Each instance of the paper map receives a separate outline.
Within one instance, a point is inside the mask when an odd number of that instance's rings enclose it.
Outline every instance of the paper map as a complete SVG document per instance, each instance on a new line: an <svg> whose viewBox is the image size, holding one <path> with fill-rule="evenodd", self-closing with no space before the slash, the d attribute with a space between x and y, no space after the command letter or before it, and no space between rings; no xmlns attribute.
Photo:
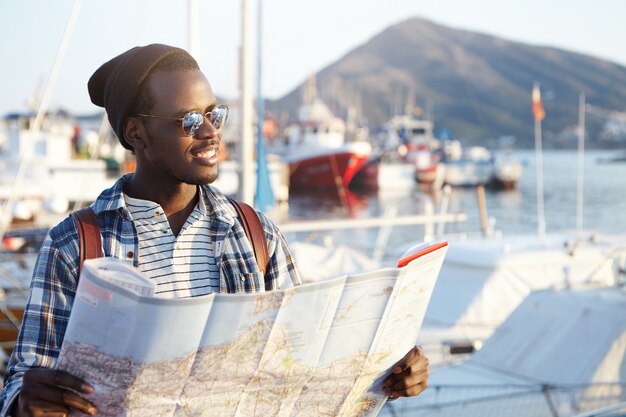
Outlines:
<svg viewBox="0 0 626 417"><path fill-rule="evenodd" d="M153 284L130 266L110 257L85 262L57 367L89 382L96 389L87 398L97 406L99 416L287 416L375 416L388 398L380 389L382 380L415 343L434 285L446 252L445 247L413 260L407 267L383 269L369 273L347 276L279 291L254 294L217 294L185 299L166 299L153 297Z"/></svg>

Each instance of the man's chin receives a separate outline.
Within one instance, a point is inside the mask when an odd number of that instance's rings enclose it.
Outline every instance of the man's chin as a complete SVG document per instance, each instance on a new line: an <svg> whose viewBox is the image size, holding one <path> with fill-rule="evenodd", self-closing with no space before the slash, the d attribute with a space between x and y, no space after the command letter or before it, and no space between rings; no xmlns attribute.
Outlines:
<svg viewBox="0 0 626 417"><path fill-rule="evenodd" d="M217 178L217 173L213 173L208 175L201 178L189 179L191 180L185 181L185 182L189 184L196 185L201 185L212 184Z"/></svg>
<svg viewBox="0 0 626 417"><path fill-rule="evenodd" d="M207 177L207 182L206 180L205 184L211 184L215 182L217 178L217 173L213 173L215 174L212 174Z"/></svg>

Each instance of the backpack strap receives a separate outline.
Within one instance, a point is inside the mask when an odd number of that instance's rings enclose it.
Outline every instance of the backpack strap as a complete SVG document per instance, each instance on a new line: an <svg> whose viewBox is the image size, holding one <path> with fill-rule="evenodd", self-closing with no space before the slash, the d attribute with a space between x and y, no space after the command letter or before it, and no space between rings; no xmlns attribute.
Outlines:
<svg viewBox="0 0 626 417"><path fill-rule="evenodd" d="M251 206L243 202L228 198L231 203L237 212L239 218L248 239L252 245L257 263L261 271L264 275L265 285L265 290L271 290L272 283L268 273L269 268L269 254L267 242L263 226L257 213Z"/></svg>
<svg viewBox="0 0 626 417"><path fill-rule="evenodd" d="M102 239L98 222L95 213L91 207L86 207L71 213L70 214L76 224L79 237L79 256L80 260L79 267L79 277L83 264L86 259L92 259L102 257Z"/></svg>
<svg viewBox="0 0 626 417"><path fill-rule="evenodd" d="M251 244L259 267L264 275L265 285L266 290L272 290L272 282L268 275L269 257L269 253L264 228L257 213L252 207L245 203L229 198L229 200L237 212L238 217L244 229L246 235ZM84 208L70 213L76 224L79 236L79 275L85 260L97 258L102 256L102 240L99 225L95 213L91 207Z"/></svg>

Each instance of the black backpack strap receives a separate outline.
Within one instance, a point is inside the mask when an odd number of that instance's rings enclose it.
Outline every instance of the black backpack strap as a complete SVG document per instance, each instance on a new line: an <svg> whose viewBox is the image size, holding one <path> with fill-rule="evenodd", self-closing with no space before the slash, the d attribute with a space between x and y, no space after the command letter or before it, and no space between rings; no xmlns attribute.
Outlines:
<svg viewBox="0 0 626 417"><path fill-rule="evenodd" d="M83 264L86 259L92 259L102 257L102 239L98 222L95 213L91 207L86 207L84 208L70 213L76 225L79 236L79 256L80 260L79 267L79 277Z"/></svg>
<svg viewBox="0 0 626 417"><path fill-rule="evenodd" d="M272 290L272 281L269 275L269 254L267 242L263 226L257 213L251 206L243 202L228 198L231 203L237 212L238 216L243 227L246 235L253 248L257 264L264 275L265 289Z"/></svg>

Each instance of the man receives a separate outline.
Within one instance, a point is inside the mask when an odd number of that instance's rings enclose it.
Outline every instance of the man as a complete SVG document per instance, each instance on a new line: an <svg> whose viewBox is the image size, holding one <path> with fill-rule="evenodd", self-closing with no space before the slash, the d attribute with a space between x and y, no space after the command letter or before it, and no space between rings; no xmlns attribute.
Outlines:
<svg viewBox="0 0 626 417"><path fill-rule="evenodd" d="M184 50L161 44L132 48L102 65L90 78L88 88L92 102L106 109L110 122L122 145L133 152L136 158L136 171L119 179L112 188L104 191L92 206L97 216L102 235L103 255L119 258L133 265L157 283L157 297L192 297L219 291L233 293L265 291L265 283L243 228L236 219L236 211L222 193L208 185L216 179L222 128L228 117L228 108L217 103L210 85L193 58ZM93 389L86 382L54 368L61 347L77 284L79 267L78 234L73 220L69 217L51 230L42 247L34 270L30 296L17 344L10 360L2 396L2 415L23 416L66 415L72 408L93 416L97 411L88 398ZM383 384L391 399L418 394L427 386L428 362L419 349L415 347L398 363ZM283 237L272 222L260 215L267 239L270 258L268 277L271 288L285 288L301 283Z"/></svg>

